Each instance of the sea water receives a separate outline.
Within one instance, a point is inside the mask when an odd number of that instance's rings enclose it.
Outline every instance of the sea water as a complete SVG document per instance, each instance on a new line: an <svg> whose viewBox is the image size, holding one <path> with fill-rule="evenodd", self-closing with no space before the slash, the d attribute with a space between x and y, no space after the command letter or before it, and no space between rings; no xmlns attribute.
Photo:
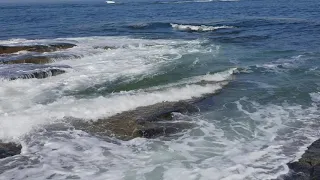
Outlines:
<svg viewBox="0 0 320 180"><path fill-rule="evenodd" d="M64 74L43 79L19 79L10 81L6 78L9 73L28 72L36 68L20 64L0 64L0 137L1 141L13 141L22 144L22 154L0 160L0 179L35 180L51 179L144 180L239 180L274 179L288 172L287 163L298 159L310 143L319 137L320 73L320 20L319 1L313 0L302 1L250 0L228 1L188 1L179 0L151 1L118 1L114 4L96 1L18 4L12 3L0 3L0 45L29 45L59 43L71 43L78 46L66 50L44 53L49 56L59 55L51 65L69 67ZM111 137L102 137L79 130L71 125L65 117L72 117L87 121L93 121L140 107L168 101L178 101L201 97L212 94L198 104L200 112L190 115L174 114L179 119L193 121L195 127L171 136L152 139L136 138L129 141L124 141ZM2 63L13 57L28 55L32 52L21 51L10 56L0 56Z"/></svg>

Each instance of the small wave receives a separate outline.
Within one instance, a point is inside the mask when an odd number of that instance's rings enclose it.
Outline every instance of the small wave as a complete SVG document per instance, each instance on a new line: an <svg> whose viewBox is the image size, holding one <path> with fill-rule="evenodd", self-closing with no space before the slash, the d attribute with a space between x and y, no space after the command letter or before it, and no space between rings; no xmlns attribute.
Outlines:
<svg viewBox="0 0 320 180"><path fill-rule="evenodd" d="M226 29L235 28L232 26L224 26L226 25L220 26L214 26L198 25L189 25L177 24L171 23L172 28L177 30L184 31L192 31L201 32L214 31L220 29Z"/></svg>
<svg viewBox="0 0 320 180"><path fill-rule="evenodd" d="M199 76L192 79L188 82L184 80L163 88L159 87L151 91L145 90L124 91L117 93L110 94L110 96L104 97L99 97L92 99L77 99L73 97L63 97L53 103L46 105L33 106L25 110L18 113L5 111L4 109L0 109L0 112L7 112L0 124L3 130L0 134L0 139L15 139L29 132L35 127L49 122L54 119L58 120L67 117L73 117L81 119L94 119L109 117L118 113L131 110L143 106L147 106L166 101L173 102L184 100L190 100L202 97L209 94L213 94L220 90L227 85L229 80L233 73L234 69L229 69L229 70L209 75ZM20 120L13 123L11 118ZM25 85L18 82L16 85ZM182 86L178 86L183 83L188 83ZM204 80L208 83L201 84ZM41 115L37 112L43 112Z"/></svg>
<svg viewBox="0 0 320 180"><path fill-rule="evenodd" d="M54 42L70 42L76 44L76 47L68 49L65 53L80 56L80 58L62 58L50 64L56 69L64 69L66 73L47 79L35 79L8 81L6 80L2 81L0 89L0 115L1 119L0 126L0 139L11 138L15 139L29 132L35 127L57 120L61 120L65 116L70 116L78 118L93 119L110 115L135 108L139 106L144 106L165 101L176 101L193 98L197 98L208 93L213 93L224 86L224 82L218 83L213 82L204 84L201 81L210 81L209 77L215 81L219 79L206 75L199 81L190 78L179 82L177 86L171 85L171 86L140 90L135 88L131 91L112 93L105 97L95 96L84 99L65 95L71 92L78 92L97 85L114 82L120 78L125 78L127 83L133 81L141 77L150 77L161 72L162 68L166 68L178 62L185 55L192 55L197 53L214 55L218 51L216 46L205 47L207 40L188 40L136 39L120 36L122 37L85 37L31 40L19 39L15 39L8 41L0 41L0 44L18 45L41 44L50 44ZM36 68L44 71L48 70L42 66L21 65L14 64L17 70L24 70L24 75L26 70L32 70L31 74ZM40 109L50 113L50 115L43 113L38 113ZM73 68L63 68L58 64L62 64ZM10 69L14 76L19 73ZM106 51L105 47L116 47ZM88 107L93 107L92 110L84 111ZM67 108L62 104L68 104L71 105ZM5 73L3 76L12 77ZM4 68L2 72L8 72ZM184 82L188 80L192 80L192 82ZM73 110L69 112L71 106Z"/></svg>
<svg viewBox="0 0 320 180"><path fill-rule="evenodd" d="M278 73L285 72L295 69L299 68L302 65L308 60L308 58L302 55L297 55L299 56L295 56L288 58L282 58L275 61L269 62L270 63L259 64L252 67L252 71L254 69L258 69L264 72Z"/></svg>
<svg viewBox="0 0 320 180"><path fill-rule="evenodd" d="M115 1L106 1L107 4L115 4Z"/></svg>

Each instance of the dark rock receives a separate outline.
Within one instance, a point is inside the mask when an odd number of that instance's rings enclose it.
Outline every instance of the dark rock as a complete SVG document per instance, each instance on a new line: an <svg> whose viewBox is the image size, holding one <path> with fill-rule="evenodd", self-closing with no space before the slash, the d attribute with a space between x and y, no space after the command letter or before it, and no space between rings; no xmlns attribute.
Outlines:
<svg viewBox="0 0 320 180"><path fill-rule="evenodd" d="M117 47L111 46L107 46L99 47L101 46L97 46L95 47L94 48L94 49L98 49L111 50L117 49Z"/></svg>
<svg viewBox="0 0 320 180"><path fill-rule="evenodd" d="M53 76L55 76L65 73L66 71L61 69L55 68L47 68L49 69L44 69L35 71L30 73L23 74L19 76L11 77L10 80L21 79L29 79L34 78L41 79Z"/></svg>
<svg viewBox="0 0 320 180"><path fill-rule="evenodd" d="M306 151L302 156L297 162L288 163L288 166L291 170L287 176L286 174L283 178L282 176L281 179L288 180L320 180L320 139L310 145Z"/></svg>
<svg viewBox="0 0 320 180"><path fill-rule="evenodd" d="M4 143L0 142L0 159L12 156L17 155L21 153L22 146L18 144L12 143Z"/></svg>
<svg viewBox="0 0 320 180"><path fill-rule="evenodd" d="M320 179L320 164L318 164L313 167L312 178L316 179Z"/></svg>
<svg viewBox="0 0 320 180"><path fill-rule="evenodd" d="M15 65L10 64L6 65L0 66L0 78L11 80L22 79L36 78L40 79L58 75L66 72L66 69L70 68L70 66L62 65L46 65L26 64L19 64Z"/></svg>
<svg viewBox="0 0 320 180"><path fill-rule="evenodd" d="M20 64L25 63L40 64L44 64L52 62L52 61L49 57L43 56L35 56L33 57L28 57L24 59L19 59L7 61L3 62L3 64Z"/></svg>
<svg viewBox="0 0 320 180"><path fill-rule="evenodd" d="M0 56L0 64L26 64L24 63L31 64L45 64L54 62L54 59L70 59L81 58L81 56L74 55L68 54L69 55L63 54L53 54L44 56L43 54L39 53L27 53L29 54L21 55L13 55L15 56L9 55L4 55Z"/></svg>
<svg viewBox="0 0 320 180"><path fill-rule="evenodd" d="M185 129L189 129L193 127L193 125L192 123L184 122L159 122L157 123L150 123L144 124L144 126L136 130L133 134L137 135L139 137L151 138L159 136L163 136L172 134L180 132Z"/></svg>
<svg viewBox="0 0 320 180"><path fill-rule="evenodd" d="M63 49L67 49L72 48L76 46L75 44L67 43L60 43L56 44L50 44L49 47L52 47L58 49L58 50Z"/></svg>
<svg viewBox="0 0 320 180"><path fill-rule="evenodd" d="M51 52L64 49L68 49L73 47L76 46L76 45L68 43L58 43L58 44L40 45L21 46L0 46L0 54L6 54L15 53L21 51L25 51L42 52Z"/></svg>
<svg viewBox="0 0 320 180"><path fill-rule="evenodd" d="M178 112L183 114L197 112L200 110L193 105L187 102L179 101L181 102L165 102L143 107L138 107L137 109L120 113L108 118L104 119L100 119L96 121L89 124L79 121L75 120L74 125L78 128L88 132L95 133L101 135L114 136L123 140L129 140L138 137L153 138L155 137L168 135L179 132L185 129L193 128L193 124L189 122L173 121L172 112Z"/></svg>

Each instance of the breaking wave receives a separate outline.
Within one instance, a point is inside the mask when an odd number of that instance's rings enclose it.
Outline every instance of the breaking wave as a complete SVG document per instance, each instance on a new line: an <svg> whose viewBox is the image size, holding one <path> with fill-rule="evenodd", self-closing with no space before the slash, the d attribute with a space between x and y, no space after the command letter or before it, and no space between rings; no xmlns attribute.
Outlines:
<svg viewBox="0 0 320 180"><path fill-rule="evenodd" d="M221 29L226 29L235 28L232 26L224 26L226 25L220 26L215 26L199 25L189 25L177 24L171 23L172 28L173 28L180 31L189 31L202 32L213 31Z"/></svg>
<svg viewBox="0 0 320 180"><path fill-rule="evenodd" d="M139 107L167 101L176 101L195 98L220 90L227 82L233 74L233 70L218 73L194 76L186 79L181 78L162 86L151 84L146 88L137 87L131 90L126 90L95 96L88 94L81 98L70 95L70 92L76 92L99 86L104 87L120 79L124 79L122 85L137 79L155 75L172 66L181 60L182 56L197 54L208 54L213 55L218 52L217 46L204 45L206 41L200 40L187 41L183 40L160 40L134 39L126 37L85 37L81 38L69 38L36 40L16 39L0 41L0 44L19 45L47 44L54 42L69 42L78 45L65 51L46 53L63 53L76 55L78 58L63 58L57 59L49 65L36 65L20 64L10 65L10 72L7 67L0 69L2 77L10 76L14 77L19 76L22 71L27 75L39 70L44 71L52 67L65 69L65 73L45 79L18 79L13 81L3 80L0 87L0 129L0 139L17 139L31 131L35 127L61 120L67 116L85 119L95 119L112 115ZM190 64L195 60L191 59Z"/></svg>

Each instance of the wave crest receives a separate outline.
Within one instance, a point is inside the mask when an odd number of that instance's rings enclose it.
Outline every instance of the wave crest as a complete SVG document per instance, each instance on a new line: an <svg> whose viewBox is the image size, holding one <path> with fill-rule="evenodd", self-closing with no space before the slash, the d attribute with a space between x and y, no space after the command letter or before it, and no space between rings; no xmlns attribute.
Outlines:
<svg viewBox="0 0 320 180"><path fill-rule="evenodd" d="M184 31L192 31L201 32L214 31L220 29L226 29L235 28L232 26L228 26L224 25L220 26L215 26L199 25L189 25L177 24L171 23L172 28L177 30Z"/></svg>

